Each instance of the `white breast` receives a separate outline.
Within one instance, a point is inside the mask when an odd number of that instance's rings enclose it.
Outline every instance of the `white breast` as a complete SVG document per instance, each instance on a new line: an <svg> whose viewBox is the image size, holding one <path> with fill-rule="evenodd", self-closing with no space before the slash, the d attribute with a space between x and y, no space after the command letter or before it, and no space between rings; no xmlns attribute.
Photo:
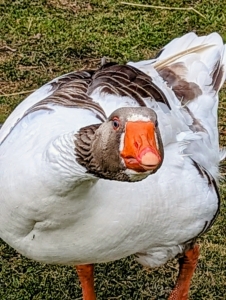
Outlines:
<svg viewBox="0 0 226 300"><path fill-rule="evenodd" d="M44 165L33 174L25 167L23 176L27 175L30 181L24 194L24 186L16 190L12 189L20 179L12 173L10 179L0 192L2 201L1 218L1 236L20 252L28 257L47 263L55 263L76 264L92 262L103 262L117 259L138 252L146 253L150 250L155 253L163 253L176 247L180 253L179 245L199 234L212 219L218 207L216 193L210 190L207 183L198 175L198 171L192 167L189 158L184 158L175 153L173 145L165 155L165 161L161 169L155 174L140 182L134 183L121 183L116 181L100 180L88 181L79 186L73 191L65 195L59 191L58 195L45 185L45 172L49 170ZM162 264L170 257L164 257L159 261L149 262L150 265ZM36 176L40 177L43 172L43 181L35 180ZM32 164L33 157L27 159L27 165ZM11 187L9 196L9 183Z"/></svg>

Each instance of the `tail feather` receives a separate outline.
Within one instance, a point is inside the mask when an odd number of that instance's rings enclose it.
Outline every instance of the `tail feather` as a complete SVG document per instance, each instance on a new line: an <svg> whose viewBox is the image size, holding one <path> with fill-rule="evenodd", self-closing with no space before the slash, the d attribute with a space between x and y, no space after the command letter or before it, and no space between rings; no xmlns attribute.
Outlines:
<svg viewBox="0 0 226 300"><path fill-rule="evenodd" d="M162 54L160 55L154 64L154 67L158 70L170 65L171 64L177 62L182 58L184 58L184 57L194 53L197 54L201 53L204 51L214 46L210 45L207 45L203 44L205 45L200 45L181 51L180 52L166 57L167 58L162 58Z"/></svg>
<svg viewBox="0 0 226 300"><path fill-rule="evenodd" d="M224 45L222 49L221 54L220 60L218 60L218 61L213 69L212 73L211 74L213 81L212 80L213 89L217 92L218 92L224 83L226 75L226 45Z"/></svg>
<svg viewBox="0 0 226 300"><path fill-rule="evenodd" d="M199 37L193 32L189 33L184 35L184 36L177 38L173 40L169 43L161 50L159 55L157 55L157 61L162 60L169 59L174 56L176 51L176 55L183 53L183 55L187 53L188 54L192 52L195 53L200 53L204 54L203 50L205 50L214 45L223 45L222 40L222 39L219 34L215 33L210 34L210 35Z"/></svg>
<svg viewBox="0 0 226 300"><path fill-rule="evenodd" d="M172 68L176 65L180 64L188 71L184 71L183 79L197 83L204 90L210 91L209 85L213 91L214 89L217 93L225 81L225 68L226 60L225 47L221 38L217 33L213 33L205 37L198 37L193 33L186 35L171 42L163 48L162 52L153 64L157 71L161 72L165 68ZM178 53L177 49L181 49ZM189 40L186 42L186 37Z"/></svg>

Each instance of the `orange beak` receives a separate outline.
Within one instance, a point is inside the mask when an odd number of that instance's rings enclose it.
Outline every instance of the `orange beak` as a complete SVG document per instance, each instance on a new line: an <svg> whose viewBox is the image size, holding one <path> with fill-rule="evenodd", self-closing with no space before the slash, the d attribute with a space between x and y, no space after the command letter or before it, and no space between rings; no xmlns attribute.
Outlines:
<svg viewBox="0 0 226 300"><path fill-rule="evenodd" d="M126 124L125 134L124 141L124 147L122 151L121 150L121 155L124 160L126 167L130 169L134 170L138 172L144 172L148 170L153 170L157 168L160 164L162 160L157 145L156 146L155 129L153 122L138 121L134 122L128 121Z"/></svg>

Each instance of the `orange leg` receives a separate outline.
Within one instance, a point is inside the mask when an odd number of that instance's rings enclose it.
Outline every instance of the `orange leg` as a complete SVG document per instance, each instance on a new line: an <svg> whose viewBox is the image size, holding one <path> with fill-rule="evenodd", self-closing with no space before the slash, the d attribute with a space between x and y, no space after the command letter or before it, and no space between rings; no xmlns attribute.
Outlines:
<svg viewBox="0 0 226 300"><path fill-rule="evenodd" d="M192 248L185 252L185 253L183 257L179 259L179 273L176 284L168 299L169 300L188 300L188 297L191 280L195 270L198 261L199 253L199 246L194 244L193 248Z"/></svg>
<svg viewBox="0 0 226 300"><path fill-rule="evenodd" d="M79 265L75 267L81 284L83 297L83 300L96 300L95 292L94 287L94 265L92 264L88 264L90 265Z"/></svg>

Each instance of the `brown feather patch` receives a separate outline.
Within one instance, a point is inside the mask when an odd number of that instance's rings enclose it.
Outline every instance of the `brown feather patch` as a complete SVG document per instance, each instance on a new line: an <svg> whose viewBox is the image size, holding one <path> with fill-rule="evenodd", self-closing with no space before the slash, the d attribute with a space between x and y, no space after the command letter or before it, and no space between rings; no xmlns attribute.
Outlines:
<svg viewBox="0 0 226 300"><path fill-rule="evenodd" d="M218 207L212 219L209 223L207 227L206 225L205 228L201 233L203 233L205 232L213 225L214 221L215 221L220 209L220 203L221 201L218 187L216 182L214 178L205 168L200 165L195 161L192 159L194 167L196 168L200 176L208 182L208 187L214 190L217 196L218 200ZM199 236L201 235L200 233Z"/></svg>
<svg viewBox="0 0 226 300"><path fill-rule="evenodd" d="M193 82L189 82L185 80L183 74L185 74L186 76L187 70L183 63L176 63L169 66L163 68L158 71L160 75L167 83L173 90L178 99L183 103L181 104L185 104L189 101L193 100L199 96L203 94L200 88L197 84Z"/></svg>
<svg viewBox="0 0 226 300"><path fill-rule="evenodd" d="M211 75L212 79L212 84L213 88L217 93L221 87L223 81L224 71L224 66L220 64L222 63L219 61L217 61L216 66L215 64L214 69Z"/></svg>
<svg viewBox="0 0 226 300"><path fill-rule="evenodd" d="M90 110L95 113L97 118L102 122L106 120L106 116L104 111L100 105L92 100L90 96L94 90L100 87L103 92L120 96L127 96L135 100L139 106L146 106L144 98L149 98L167 105L170 110L171 108L167 99L163 92L153 83L152 78L141 71L131 66L125 65L120 65L112 63L102 66L98 71L89 70L69 73L48 84L52 87L52 94L44 99L39 101L24 112L21 116L12 126L9 132L2 141L2 144L6 138L20 121L29 114L41 110L53 111L53 106L56 105L71 108L81 108Z"/></svg>
<svg viewBox="0 0 226 300"><path fill-rule="evenodd" d="M150 76L131 66L127 65L117 65L113 64L108 68L102 68L95 73L93 80L89 87L88 92L90 95L97 87L103 87L102 91L106 92L110 94L114 94L122 96L128 96L136 100L140 106L147 106L142 98L150 98L155 100L155 101L163 103L167 105L170 110L171 108L167 99L163 92L154 84Z"/></svg>

